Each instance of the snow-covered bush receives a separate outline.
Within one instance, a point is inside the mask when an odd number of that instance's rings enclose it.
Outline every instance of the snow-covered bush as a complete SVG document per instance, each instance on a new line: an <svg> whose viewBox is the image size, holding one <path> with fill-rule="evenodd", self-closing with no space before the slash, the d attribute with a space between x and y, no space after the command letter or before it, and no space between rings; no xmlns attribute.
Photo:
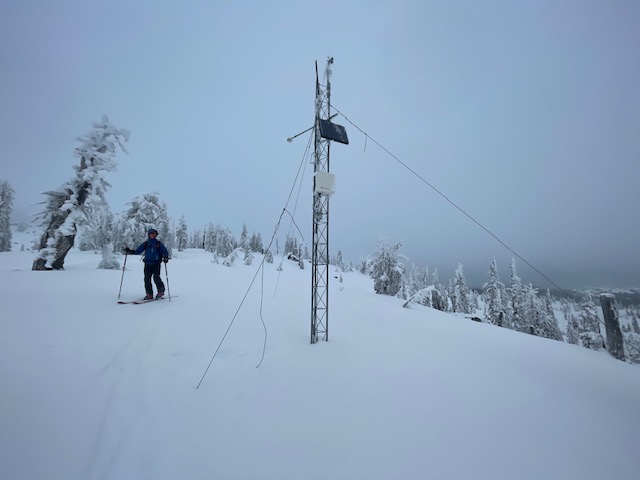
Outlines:
<svg viewBox="0 0 640 480"><path fill-rule="evenodd" d="M97 268L100 269L109 269L120 270L120 264L118 260L113 251L113 243L109 243L104 245L102 249L102 259Z"/></svg>

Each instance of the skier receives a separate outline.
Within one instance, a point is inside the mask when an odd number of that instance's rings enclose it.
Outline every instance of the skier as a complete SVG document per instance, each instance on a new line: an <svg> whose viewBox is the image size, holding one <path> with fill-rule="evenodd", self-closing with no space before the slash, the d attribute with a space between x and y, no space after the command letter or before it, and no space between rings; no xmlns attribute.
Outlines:
<svg viewBox="0 0 640 480"><path fill-rule="evenodd" d="M158 231L152 228L148 230L148 239L140 245L134 250L127 247L124 249L125 253L138 255L144 252L144 282L146 294L144 300L153 300L153 289L151 281L152 276L157 289L157 294L155 298L159 299L164 296L165 286L160 276L161 266L161 262L167 263L169 259L169 253L166 247L157 239Z"/></svg>

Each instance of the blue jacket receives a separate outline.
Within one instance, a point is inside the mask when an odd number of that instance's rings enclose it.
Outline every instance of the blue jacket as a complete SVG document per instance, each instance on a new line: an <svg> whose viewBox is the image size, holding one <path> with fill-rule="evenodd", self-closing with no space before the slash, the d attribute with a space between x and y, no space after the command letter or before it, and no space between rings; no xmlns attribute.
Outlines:
<svg viewBox="0 0 640 480"><path fill-rule="evenodd" d="M152 264L161 262L163 257L169 257L169 253L165 246L158 240L154 238L150 238L138 246L134 253L136 255L140 254L144 251L144 262L147 263L152 263Z"/></svg>

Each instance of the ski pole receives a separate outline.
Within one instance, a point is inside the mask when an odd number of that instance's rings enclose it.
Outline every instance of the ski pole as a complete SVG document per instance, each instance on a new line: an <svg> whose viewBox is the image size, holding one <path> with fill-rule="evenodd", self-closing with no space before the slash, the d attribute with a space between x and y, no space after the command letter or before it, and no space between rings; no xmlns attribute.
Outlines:
<svg viewBox="0 0 640 480"><path fill-rule="evenodd" d="M123 282L124 275L126 264L127 258L127 254L125 251L125 258L124 263L122 269L122 274L119 292L118 295L118 299L120 299Z"/></svg>
<svg viewBox="0 0 640 480"><path fill-rule="evenodd" d="M170 302L171 300L170 290L169 285L169 279L168 275L167 262L164 262L165 268L165 273L167 285L167 288L168 298Z"/></svg>

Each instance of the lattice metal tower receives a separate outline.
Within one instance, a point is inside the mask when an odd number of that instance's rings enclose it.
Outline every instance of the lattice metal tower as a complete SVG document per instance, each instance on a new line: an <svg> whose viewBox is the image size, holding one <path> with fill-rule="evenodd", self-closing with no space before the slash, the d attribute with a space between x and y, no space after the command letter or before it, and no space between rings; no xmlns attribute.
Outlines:
<svg viewBox="0 0 640 480"><path fill-rule="evenodd" d="M317 61L316 65L316 90L314 136L315 140L314 151L314 163L313 212L312 281L311 343L315 343L320 339L328 342L329 296L329 197L334 191L334 177L329 172L330 140L348 144L346 132L343 127L331 123L330 101L331 91L330 81L333 58L328 58L325 72L326 84L322 85L319 80Z"/></svg>

